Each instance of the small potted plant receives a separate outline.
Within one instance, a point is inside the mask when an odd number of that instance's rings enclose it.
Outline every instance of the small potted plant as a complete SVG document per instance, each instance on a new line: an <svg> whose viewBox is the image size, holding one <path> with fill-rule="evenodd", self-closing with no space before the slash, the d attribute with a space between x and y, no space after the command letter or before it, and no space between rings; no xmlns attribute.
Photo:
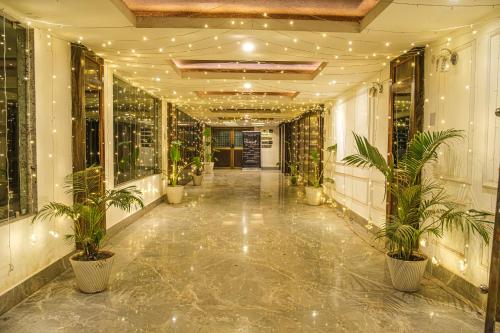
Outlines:
<svg viewBox="0 0 500 333"><path fill-rule="evenodd" d="M313 169L313 173L312 178L308 179L308 185L305 189L306 193L306 202L310 205L319 206L321 203L323 191L322 183L324 170L324 167L320 169L320 158L318 150L312 150L311 155L310 154ZM330 159L332 153L336 151L337 145L327 147L326 151L328 154L328 158L325 164L327 164ZM329 182L333 182L333 180L329 178L325 178L324 180Z"/></svg>
<svg viewBox="0 0 500 333"><path fill-rule="evenodd" d="M296 162L290 162L289 165L290 170L290 174L291 178L290 179L291 185L295 186L298 184L299 174L299 164Z"/></svg>
<svg viewBox="0 0 500 333"><path fill-rule="evenodd" d="M206 126L203 132L205 148L204 146L204 156L203 169L206 174L212 174L213 172L214 166L214 162L218 160L217 159L214 155L214 153L220 151L212 146L212 140L213 142L211 128Z"/></svg>
<svg viewBox="0 0 500 333"><path fill-rule="evenodd" d="M180 150L182 143L181 141L172 141L169 151L170 162L172 163L172 169L169 179L169 184L166 190L167 198L168 202L172 204L176 204L181 203L184 192L184 186L178 184L180 178L183 174L184 169L185 169L191 164L179 165L182 163L181 152Z"/></svg>
<svg viewBox="0 0 500 333"><path fill-rule="evenodd" d="M110 251L102 250L101 246L105 235L104 221L108 208L115 207L129 212L132 206L144 207L141 197L141 192L132 186L116 190L101 190L102 173L100 167L92 167L83 171L77 172L66 177L66 183L67 193L71 193L74 198L74 203L70 205L57 202L51 202L43 206L34 217L32 221L43 220L50 220L54 218L63 217L69 218L73 226L73 234L66 235L66 239L74 240L80 250L69 259L74 272L79 289L85 293L95 293L104 291L107 287L115 254Z"/></svg>
<svg viewBox="0 0 500 333"><path fill-rule="evenodd" d="M203 165L199 156L195 156L192 163L193 165L192 171L193 185L195 186L199 186L202 184L203 176Z"/></svg>
<svg viewBox="0 0 500 333"><path fill-rule="evenodd" d="M387 218L386 222L377 234L377 238L382 238L386 240L388 250L386 258L392 283L395 289L402 291L411 292L418 290L429 258L419 250L420 239L424 236L429 236L441 238L444 230L458 229L467 233L472 232L480 235L484 242L488 243L490 232L489 213L475 210L463 210L460 204L455 202L446 194L444 185L434 180L422 177L422 170L426 165L436 162L438 158L438 149L452 139L463 138L462 131L451 129L445 131L417 133L409 143L406 152L398 161L396 166L392 158L387 162L377 148L371 145L365 137L354 134L355 141L358 153L344 158L345 165L353 165L357 167L377 168L386 178L386 191L392 195L392 212Z"/></svg>
<svg viewBox="0 0 500 333"><path fill-rule="evenodd" d="M291 185L295 186L298 184L299 176L299 163L294 160L294 154L293 156L290 146L290 144L287 140L286 142L288 146L288 156L290 156L290 160L287 164L290 170L290 177L291 175L290 181Z"/></svg>

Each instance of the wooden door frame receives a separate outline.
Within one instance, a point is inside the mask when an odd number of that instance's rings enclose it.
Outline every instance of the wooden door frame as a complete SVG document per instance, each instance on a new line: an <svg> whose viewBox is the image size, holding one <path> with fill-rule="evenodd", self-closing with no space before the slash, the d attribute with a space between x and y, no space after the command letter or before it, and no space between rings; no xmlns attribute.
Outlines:
<svg viewBox="0 0 500 333"><path fill-rule="evenodd" d="M104 93L104 60L92 52L82 45L73 43L71 46L71 61L72 71L71 82L72 104L72 156L73 172L82 171L86 169L86 125L85 102L85 65L87 61L92 61L98 64L99 68L99 78L101 82L101 89L99 95L99 163L101 170L101 179L99 189L102 194L105 190L105 126ZM106 219L104 216L103 221L103 226L106 227ZM80 200L76 196L73 200Z"/></svg>
<svg viewBox="0 0 500 333"><path fill-rule="evenodd" d="M235 167L234 160L234 150L236 149L234 146L235 135L235 131L253 131L255 127L212 127L212 136L216 130L229 130L230 132L230 145L233 146L229 148L230 150L230 166L228 167L216 167L219 169L241 169L241 167ZM213 144L213 139L212 141L212 146ZM219 149L220 151L220 148L216 148Z"/></svg>
<svg viewBox="0 0 500 333"><path fill-rule="evenodd" d="M411 94L411 101L409 139L410 139L419 131L423 131L424 101L424 75L425 68L424 57L425 50L422 46L417 48L414 48L407 53L391 61L390 66L390 75L391 83L389 89L389 100L388 137L388 147L387 151L388 155L388 161L394 158L392 149L393 143L393 126L394 106L393 85L395 82L396 68L402 64L413 60L414 65ZM393 202L391 193L386 189L386 216L388 217L392 214L394 202Z"/></svg>

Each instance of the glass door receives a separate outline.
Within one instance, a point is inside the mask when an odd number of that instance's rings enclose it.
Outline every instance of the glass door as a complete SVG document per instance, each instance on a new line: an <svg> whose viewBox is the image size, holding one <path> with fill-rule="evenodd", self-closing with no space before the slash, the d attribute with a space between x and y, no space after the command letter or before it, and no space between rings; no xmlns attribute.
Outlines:
<svg viewBox="0 0 500 333"><path fill-rule="evenodd" d="M252 130L252 128L212 128L213 147L215 150L214 157L216 158L215 163L215 167L220 168L242 168L243 139L242 131Z"/></svg>

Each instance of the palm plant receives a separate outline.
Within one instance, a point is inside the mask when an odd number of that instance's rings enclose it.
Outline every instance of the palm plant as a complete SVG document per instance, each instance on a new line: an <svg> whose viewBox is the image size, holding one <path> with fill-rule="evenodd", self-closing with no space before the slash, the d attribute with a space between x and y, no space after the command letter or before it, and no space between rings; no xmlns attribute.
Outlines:
<svg viewBox="0 0 500 333"><path fill-rule="evenodd" d="M289 141L284 141L287 143L288 149L288 156L290 157L290 161L286 162L290 170L291 181L292 185L296 185L298 181L299 169L299 164L295 159L293 154L292 153L291 149L291 145Z"/></svg>
<svg viewBox="0 0 500 333"><path fill-rule="evenodd" d="M313 187L317 188L321 187L321 181L323 180L324 167L320 169L320 156L318 150L312 150L310 155L312 163L313 168L313 172L312 179L309 179L309 184ZM325 151L327 152L328 157L324 164L328 164L332 155L337 149L337 144L327 147ZM324 180L328 182L333 182L333 179L329 178L325 178Z"/></svg>
<svg viewBox="0 0 500 333"><path fill-rule="evenodd" d="M203 132L203 135L205 139L204 158L204 162L207 163L217 161L217 159L214 155L214 153L220 151L214 147L212 147L212 143L213 141L212 136L211 127L206 127Z"/></svg>
<svg viewBox="0 0 500 333"><path fill-rule="evenodd" d="M422 256L418 254L419 239L425 235L430 235L440 238L445 230L457 229L464 232L478 234L485 243L489 243L490 229L488 218L491 214L476 210L465 210L446 193L444 186L436 181L422 177L422 171L425 166L437 161L439 147L448 144L449 140L463 138L463 132L455 129L450 129L442 131L417 133L409 143L406 152L398 162L396 167L392 158L387 162L377 148L371 145L366 138L353 133L358 153L343 158L347 165L375 168L381 172L386 179L387 185L386 190L393 198L394 207L386 222L377 234L377 238L386 238L389 254L392 258L410 261L422 260Z"/></svg>
<svg viewBox="0 0 500 333"><path fill-rule="evenodd" d="M100 260L100 249L105 233L105 227L103 223L107 210L111 207L115 207L129 212L133 206L138 206L142 208L144 205L141 197L142 193L134 186L130 186L119 190L101 190L102 172L102 167L95 166L82 171L76 172L67 176L65 182L66 194L73 194L74 202L72 205L56 202L51 202L43 206L33 218L32 222L39 220L50 220L60 217L68 217L73 223L73 233L65 236L68 239L74 240L83 250L79 260L92 261Z"/></svg>
<svg viewBox="0 0 500 333"><path fill-rule="evenodd" d="M200 156L195 156L192 161L193 167L193 172L198 176L202 175L203 167L202 161Z"/></svg>

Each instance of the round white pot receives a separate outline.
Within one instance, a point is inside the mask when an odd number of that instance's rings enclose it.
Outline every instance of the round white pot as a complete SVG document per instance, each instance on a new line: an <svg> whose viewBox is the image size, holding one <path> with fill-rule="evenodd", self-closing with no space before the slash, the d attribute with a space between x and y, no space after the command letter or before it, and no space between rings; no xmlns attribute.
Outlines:
<svg viewBox="0 0 500 333"><path fill-rule="evenodd" d="M212 174L213 172L214 166L214 162L205 162L203 163L204 167L204 172L207 174Z"/></svg>
<svg viewBox="0 0 500 333"><path fill-rule="evenodd" d="M196 186L200 186L202 184L203 176L204 175L197 175L193 174L192 179L193 177L193 185Z"/></svg>
<svg viewBox="0 0 500 333"><path fill-rule="evenodd" d="M109 251L101 251L101 253L110 255L106 258L94 261L74 260L81 254L79 253L74 255L70 258L70 262L74 271L78 287L83 293L97 293L103 291L107 288L112 267L114 260L114 253Z"/></svg>
<svg viewBox="0 0 500 333"><path fill-rule="evenodd" d="M313 187L307 186L306 188L305 186L306 196L306 200L307 204L315 206L317 206L321 204L323 189L322 187Z"/></svg>
<svg viewBox="0 0 500 333"><path fill-rule="evenodd" d="M184 195L184 186L179 185L177 186L168 186L166 190L167 198L168 202L172 204L176 204L181 203L183 195Z"/></svg>
<svg viewBox="0 0 500 333"><path fill-rule="evenodd" d="M417 254L423 259L418 261L408 261L392 258L389 252L387 255L386 253L386 258L393 287L398 290L408 292L413 292L418 290L420 286L420 282L423 277L427 263L428 257L422 254Z"/></svg>

